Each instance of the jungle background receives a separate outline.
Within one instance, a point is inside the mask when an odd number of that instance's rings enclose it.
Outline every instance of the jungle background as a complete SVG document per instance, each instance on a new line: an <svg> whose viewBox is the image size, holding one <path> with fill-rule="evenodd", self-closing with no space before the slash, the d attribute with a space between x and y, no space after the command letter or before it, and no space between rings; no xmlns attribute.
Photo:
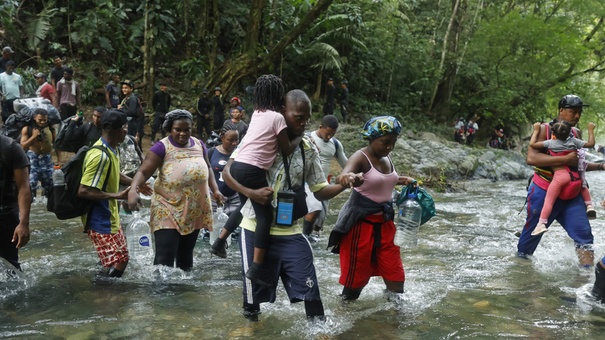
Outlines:
<svg viewBox="0 0 605 340"><path fill-rule="evenodd" d="M5 0L0 3L0 45L13 47L18 74L25 76L30 94L35 91L32 74L37 71L50 72L54 55L65 57L65 64L75 69L75 79L81 83L84 102L91 106L103 104L102 89L113 72L145 86L137 90L149 102L160 81L169 83L174 106L192 109L202 89L220 86L226 97L243 97L245 109L252 111L251 89L257 76L264 73L276 73L284 79L287 89L302 88L312 97L316 116L320 114L326 80L333 77L338 90L341 80L348 80L353 120L360 123L370 116L386 114L400 117L406 129L451 135L453 122L460 117L477 119L480 127L478 140L487 139L495 127L504 126L514 134L528 136L528 123L549 119L556 115L558 98L569 93L579 94L590 106L585 112L580 128L590 121L602 126L605 106L603 79L605 68L605 3L601 0L346 0L150 0L126 2L114 0Z"/></svg>

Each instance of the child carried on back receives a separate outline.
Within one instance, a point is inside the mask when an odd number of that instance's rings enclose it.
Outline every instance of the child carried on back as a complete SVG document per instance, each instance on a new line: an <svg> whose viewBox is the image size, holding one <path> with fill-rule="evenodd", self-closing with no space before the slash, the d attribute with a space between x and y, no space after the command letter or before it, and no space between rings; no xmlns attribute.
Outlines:
<svg viewBox="0 0 605 340"><path fill-rule="evenodd" d="M585 179L586 162L582 148L592 148L595 144L595 137L594 135L595 123L588 123L588 130L589 138L587 142L572 136L572 125L566 121L557 121L552 126L552 138L541 142L536 142L540 133L541 123L535 123L533 133L530 142L530 147L534 149L547 149L549 154L553 156L563 156L573 152L578 152L578 169L582 182L582 187L580 193L586 205L586 212L589 219L596 219L596 212L592 204L591 197ZM548 231L547 224L555 202L564 187L571 183L570 169L566 166L557 166L553 168L554 175L548 188L537 226L531 234L533 236L539 235Z"/></svg>

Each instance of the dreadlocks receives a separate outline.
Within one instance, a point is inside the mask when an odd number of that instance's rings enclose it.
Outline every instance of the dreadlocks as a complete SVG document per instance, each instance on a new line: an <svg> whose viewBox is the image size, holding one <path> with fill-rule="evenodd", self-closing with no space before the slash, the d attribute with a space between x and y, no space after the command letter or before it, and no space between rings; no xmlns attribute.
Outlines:
<svg viewBox="0 0 605 340"><path fill-rule="evenodd" d="M254 90L255 106L255 110L262 111L270 110L280 112L285 91L281 78L271 74L262 75L257 79Z"/></svg>

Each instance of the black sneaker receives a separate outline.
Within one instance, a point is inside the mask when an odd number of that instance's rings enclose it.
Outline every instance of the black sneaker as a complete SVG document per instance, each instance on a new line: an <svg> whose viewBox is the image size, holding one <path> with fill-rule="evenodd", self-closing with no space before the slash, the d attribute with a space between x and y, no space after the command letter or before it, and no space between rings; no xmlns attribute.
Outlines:
<svg viewBox="0 0 605 340"><path fill-rule="evenodd" d="M227 245L226 240L223 240L219 238L217 238L211 246L209 252L213 254L222 258L227 258L227 251L226 253Z"/></svg>
<svg viewBox="0 0 605 340"><path fill-rule="evenodd" d="M252 281L252 282L264 287L265 287L271 288L275 286L270 282L265 280L267 276L263 269L262 265L257 264L253 262L249 269L248 269L246 273L246 277Z"/></svg>

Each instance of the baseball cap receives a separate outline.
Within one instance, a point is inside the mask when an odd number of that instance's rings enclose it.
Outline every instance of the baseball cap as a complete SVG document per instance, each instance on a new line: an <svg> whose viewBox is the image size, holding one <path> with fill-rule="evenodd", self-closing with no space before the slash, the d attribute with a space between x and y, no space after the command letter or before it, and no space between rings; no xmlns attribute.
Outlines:
<svg viewBox="0 0 605 340"><path fill-rule="evenodd" d="M217 87L214 88L214 91L221 91L222 92L221 88L217 86Z"/></svg>
<svg viewBox="0 0 605 340"><path fill-rule="evenodd" d="M14 52L10 46L5 46L2 51L4 52L13 53L14 53Z"/></svg>
<svg viewBox="0 0 605 340"><path fill-rule="evenodd" d="M35 74L34 77L35 78L46 78L46 75L44 73L40 72L39 72Z"/></svg>
<svg viewBox="0 0 605 340"><path fill-rule="evenodd" d="M591 105L585 104L584 104L581 98L575 95L565 95L559 102L559 106L558 104L559 109L562 108L582 107L586 107Z"/></svg>
<svg viewBox="0 0 605 340"><path fill-rule="evenodd" d="M234 100L238 102L238 104L242 102L241 101L238 97L235 97L231 98L231 101L235 101Z"/></svg>
<svg viewBox="0 0 605 340"><path fill-rule="evenodd" d="M120 83L120 84L130 86L128 87L134 88L134 83L132 81L128 80L125 80Z"/></svg>
<svg viewBox="0 0 605 340"><path fill-rule="evenodd" d="M107 124L112 129L116 129L123 128L121 127L129 121L125 113L119 110L108 110L103 113L101 120L101 125L105 128Z"/></svg>

